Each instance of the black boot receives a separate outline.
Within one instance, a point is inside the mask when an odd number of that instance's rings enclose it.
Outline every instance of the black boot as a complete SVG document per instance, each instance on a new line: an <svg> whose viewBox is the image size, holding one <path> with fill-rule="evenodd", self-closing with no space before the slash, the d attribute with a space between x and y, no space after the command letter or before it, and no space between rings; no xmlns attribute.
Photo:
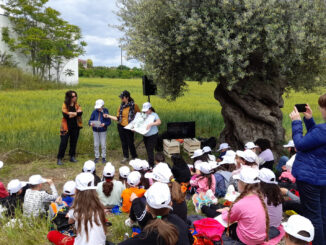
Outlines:
<svg viewBox="0 0 326 245"><path fill-rule="evenodd" d="M60 166L65 164L60 160L62 159L58 159L57 161L57 165L61 165Z"/></svg>
<svg viewBox="0 0 326 245"><path fill-rule="evenodd" d="M79 162L74 158L76 157L72 156L70 158L70 162L77 163L75 162Z"/></svg>

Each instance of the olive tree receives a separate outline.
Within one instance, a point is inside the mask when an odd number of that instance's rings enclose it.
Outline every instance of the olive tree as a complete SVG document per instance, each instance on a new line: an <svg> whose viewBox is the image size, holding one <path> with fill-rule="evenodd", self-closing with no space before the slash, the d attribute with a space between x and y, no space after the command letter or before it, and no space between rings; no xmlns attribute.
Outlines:
<svg viewBox="0 0 326 245"><path fill-rule="evenodd" d="M213 95L221 104L225 127L220 136L220 140L228 142L235 147L242 147L244 142L262 138L269 138L275 151L284 139L284 130L282 126L282 113L283 101L282 96L287 89L304 90L312 90L323 85L326 59L326 9L324 0L161 0L118 0L118 14L122 24L118 27L124 32L123 45L129 56L144 62L145 70L153 76L163 96L172 99L182 95L187 87L185 80L190 79L202 82L207 81L218 83Z"/></svg>

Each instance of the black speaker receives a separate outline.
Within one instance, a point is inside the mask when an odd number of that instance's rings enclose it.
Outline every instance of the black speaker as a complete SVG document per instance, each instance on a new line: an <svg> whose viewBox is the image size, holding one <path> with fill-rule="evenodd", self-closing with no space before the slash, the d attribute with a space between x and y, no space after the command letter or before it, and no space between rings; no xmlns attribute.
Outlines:
<svg viewBox="0 0 326 245"><path fill-rule="evenodd" d="M157 93L157 87L153 80L149 78L145 75L142 77L143 91L143 95L147 96L152 95L156 95Z"/></svg>
<svg viewBox="0 0 326 245"><path fill-rule="evenodd" d="M179 139L190 138L194 138L196 137L195 128L196 128L194 120L190 122L173 122L167 123L167 138L170 139Z"/></svg>

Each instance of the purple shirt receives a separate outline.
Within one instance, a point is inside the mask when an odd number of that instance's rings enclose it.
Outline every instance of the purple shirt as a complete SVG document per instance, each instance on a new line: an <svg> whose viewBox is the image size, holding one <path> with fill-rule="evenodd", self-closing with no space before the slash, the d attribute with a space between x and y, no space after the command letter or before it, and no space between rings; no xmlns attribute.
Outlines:
<svg viewBox="0 0 326 245"><path fill-rule="evenodd" d="M280 204L277 206L275 207L271 202L271 205L268 205L267 202L267 198L264 198L265 204L266 204L269 216L269 223L270 227L276 227L276 228L280 226L282 221L282 216L283 212L282 208L282 204Z"/></svg>
<svg viewBox="0 0 326 245"><path fill-rule="evenodd" d="M266 149L266 150L260 153L259 157L263 159L264 160L266 161L264 162L274 161L274 157L272 151L270 149Z"/></svg>

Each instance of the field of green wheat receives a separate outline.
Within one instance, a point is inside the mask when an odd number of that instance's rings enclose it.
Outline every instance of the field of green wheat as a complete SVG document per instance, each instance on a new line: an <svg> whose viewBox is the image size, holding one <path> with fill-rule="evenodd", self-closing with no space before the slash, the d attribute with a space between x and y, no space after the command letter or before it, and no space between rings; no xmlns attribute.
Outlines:
<svg viewBox="0 0 326 245"><path fill-rule="evenodd" d="M61 116L61 107L64 97L65 89L54 89L52 90L40 90L26 91L22 90L14 91L0 91L0 116L1 120L0 127L0 152L4 152L18 148L25 150L52 157L55 157L59 142L59 131ZM161 132L166 130L166 122L177 121L185 121L192 120L196 121L196 134L203 137L212 136L218 136L224 125L223 119L220 113L221 108L218 102L214 99L213 94L216 84L214 83L205 83L201 85L195 82L188 82L188 92L182 97L177 99L176 101L170 102L156 96L151 96L151 102L160 116L163 123L160 127ZM92 153L92 138L91 129L86 125L93 108L96 99L102 98L105 102L105 106L109 109L110 113L115 114L119 104L119 100L118 96L123 89L128 89L135 100L140 106L148 99L142 95L142 87L140 79L132 79L128 80L116 79L82 78L79 85L75 88L78 94L78 100L83 108L84 113L83 115L84 125L79 142L78 148L78 152L82 154ZM314 111L318 122L321 119L318 110L317 100L322 91L318 94L298 93L290 93L285 99L285 105L283 111L285 116L283 124L287 131L286 138L290 137L290 122L288 115L295 103L309 103ZM119 141L115 122L109 127L108 134L108 141L109 149L119 149Z"/></svg>

